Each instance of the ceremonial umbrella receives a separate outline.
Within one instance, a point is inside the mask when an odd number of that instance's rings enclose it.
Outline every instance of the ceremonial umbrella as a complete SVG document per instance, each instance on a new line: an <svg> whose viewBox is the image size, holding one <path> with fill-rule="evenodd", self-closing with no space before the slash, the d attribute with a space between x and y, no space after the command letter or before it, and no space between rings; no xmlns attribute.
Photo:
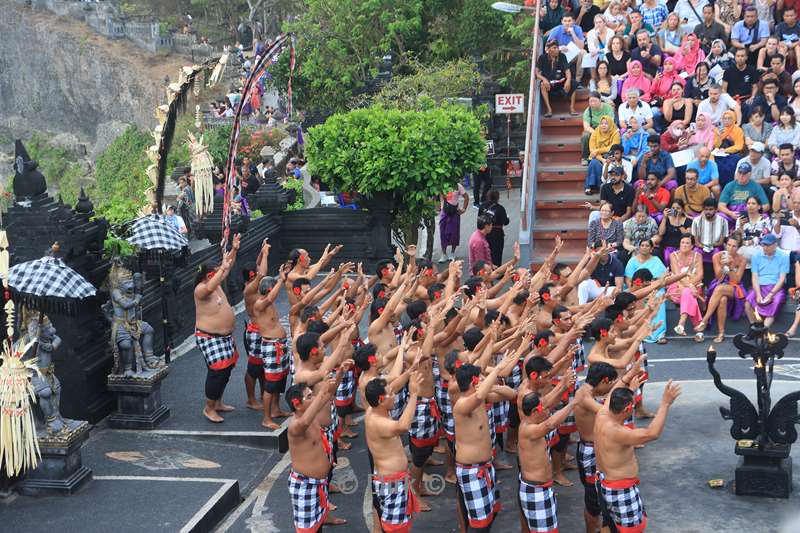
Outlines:
<svg viewBox="0 0 800 533"><path fill-rule="evenodd" d="M163 262L164 256L180 251L188 246L188 240L160 214L153 214L137 219L131 226L131 236L126 240L135 246L146 255L155 255L159 266L159 280L161 292L162 321L164 342L165 362L170 363L171 345L169 331L169 310L164 293L165 277Z"/></svg>
<svg viewBox="0 0 800 533"><path fill-rule="evenodd" d="M29 308L37 310L42 313L67 314L72 314L76 312L77 303L96 294L96 289L89 281L64 263L62 259L55 256L59 249L56 243L53 247L53 255L48 255L39 259L18 264L10 267L8 274L8 286L15 300Z"/></svg>
<svg viewBox="0 0 800 533"><path fill-rule="evenodd" d="M33 345L33 354L37 349L35 338L26 346L12 347L9 338L3 347L3 364L0 369L0 458L9 477L36 467L39 452L30 405L34 392L29 380L29 374L34 368L32 364L23 362L22 357ZM4 276L3 285L7 287L14 300L38 311L40 324L44 312L59 314L76 314L77 303L96 294L96 288L82 276L64 263L57 255L60 247L55 243L50 254L39 259L18 264L9 268L7 273L0 272ZM0 270L4 270L7 259L0 258ZM9 337L14 330L9 329Z"/></svg>

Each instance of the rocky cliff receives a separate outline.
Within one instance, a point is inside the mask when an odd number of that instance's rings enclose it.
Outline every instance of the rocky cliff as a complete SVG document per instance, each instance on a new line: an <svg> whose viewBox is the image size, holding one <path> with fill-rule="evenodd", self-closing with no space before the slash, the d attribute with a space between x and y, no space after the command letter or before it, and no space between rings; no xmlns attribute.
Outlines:
<svg viewBox="0 0 800 533"><path fill-rule="evenodd" d="M125 41L113 41L97 35L83 23L24 7L10 0L0 0L0 83L0 128L20 137L32 131L62 132L69 133L86 142L91 155L99 152L131 123L150 130L155 124L153 109L165 99L165 77L175 80L182 62L178 59L144 52Z"/></svg>

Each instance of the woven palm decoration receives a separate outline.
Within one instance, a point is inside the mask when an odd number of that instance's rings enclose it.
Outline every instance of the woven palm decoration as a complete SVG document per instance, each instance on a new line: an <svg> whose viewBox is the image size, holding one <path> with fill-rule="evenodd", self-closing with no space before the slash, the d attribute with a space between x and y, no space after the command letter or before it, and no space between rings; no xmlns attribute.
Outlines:
<svg viewBox="0 0 800 533"><path fill-rule="evenodd" d="M22 347L19 342L13 349L10 342L6 341L3 346L2 361L0 368L0 462L4 467L8 477L14 477L23 472L36 468L40 455L32 406L36 401L34 389L29 378L32 372L37 371L33 361L22 361L22 355L28 351L35 341L30 342Z"/></svg>

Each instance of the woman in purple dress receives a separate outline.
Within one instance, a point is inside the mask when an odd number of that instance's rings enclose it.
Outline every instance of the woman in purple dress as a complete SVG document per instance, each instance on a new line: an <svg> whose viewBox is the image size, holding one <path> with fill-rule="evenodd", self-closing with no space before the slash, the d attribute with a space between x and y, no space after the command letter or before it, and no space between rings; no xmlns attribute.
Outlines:
<svg viewBox="0 0 800 533"><path fill-rule="evenodd" d="M460 242L460 217L466 210L469 205L469 197L463 186L459 183L457 189L450 192L445 195L440 195L440 210L439 229L441 249L442 253L438 263L443 263L448 260L452 261L455 260L455 251ZM459 200L463 200L463 206L459 207ZM448 254L448 247L452 250Z"/></svg>
<svg viewBox="0 0 800 533"><path fill-rule="evenodd" d="M718 334L713 341L719 343L724 340L726 319L730 316L734 320L738 320L744 312L745 292L740 283L748 261L738 253L739 241L737 237L731 236L726 239L725 249L713 255L712 260L714 271L714 279L710 282L706 292L707 308L702 320L697 326L696 331L704 331L715 315L717 320Z"/></svg>

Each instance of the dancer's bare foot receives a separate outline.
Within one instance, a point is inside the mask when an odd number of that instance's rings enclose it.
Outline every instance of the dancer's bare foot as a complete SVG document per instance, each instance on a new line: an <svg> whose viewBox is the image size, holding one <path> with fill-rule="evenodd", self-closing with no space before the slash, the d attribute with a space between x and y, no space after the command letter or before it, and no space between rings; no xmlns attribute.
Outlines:
<svg viewBox="0 0 800 533"><path fill-rule="evenodd" d="M271 418L284 418L288 417L292 414L291 413L280 410L276 410L278 411L273 411L271 414Z"/></svg>
<svg viewBox="0 0 800 533"><path fill-rule="evenodd" d="M566 455L562 463L562 466L563 470L577 470L577 465L574 457L572 456Z"/></svg>
<svg viewBox="0 0 800 533"><path fill-rule="evenodd" d="M348 438L354 438L358 437L358 433L356 433L348 429L344 429L341 434L341 437Z"/></svg>
<svg viewBox="0 0 800 533"><path fill-rule="evenodd" d="M224 421L224 420L215 410L207 408L207 407L203 409L203 415L211 422L216 423L220 423Z"/></svg>
<svg viewBox="0 0 800 533"><path fill-rule="evenodd" d="M269 420L265 419L261 422L262 427L272 430L276 430L280 428L280 425L270 419Z"/></svg>
<svg viewBox="0 0 800 533"><path fill-rule="evenodd" d="M456 472L447 472L445 476L444 475L445 482L449 483L450 484L455 484L457 483L457 479L455 473Z"/></svg>
<svg viewBox="0 0 800 533"><path fill-rule="evenodd" d="M419 504L420 511L423 512L430 512L433 508L422 498L422 494L421 494L417 496L417 500Z"/></svg>
<svg viewBox="0 0 800 533"><path fill-rule="evenodd" d="M644 407L640 407L636 409L635 413L637 418L642 419L650 419L654 418L654 414L645 408Z"/></svg>
<svg viewBox="0 0 800 533"><path fill-rule="evenodd" d="M235 410L235 407L225 404L220 401L217 402L216 410L219 411L226 412L230 412Z"/></svg>
<svg viewBox="0 0 800 533"><path fill-rule="evenodd" d="M562 486L569 487L574 485L574 483L572 482L564 476L563 472L556 473L553 477L554 482Z"/></svg>
<svg viewBox="0 0 800 533"><path fill-rule="evenodd" d="M252 401L247 401L246 406L248 408L254 410L259 410L259 411L263 409L263 404L255 400L250 400Z"/></svg>
<svg viewBox="0 0 800 533"><path fill-rule="evenodd" d="M338 448L341 450L349 450L352 448L352 444L346 441L344 441L340 439L340 440L336 441L338 442Z"/></svg>
<svg viewBox="0 0 800 533"><path fill-rule="evenodd" d="M338 517L334 517L329 514L324 523L324 524L329 525L337 526L338 525L343 525L347 524L347 520Z"/></svg>
<svg viewBox="0 0 800 533"><path fill-rule="evenodd" d="M431 466L435 467L437 466L441 466L444 464L443 461L429 457L426 462L426 466Z"/></svg>

